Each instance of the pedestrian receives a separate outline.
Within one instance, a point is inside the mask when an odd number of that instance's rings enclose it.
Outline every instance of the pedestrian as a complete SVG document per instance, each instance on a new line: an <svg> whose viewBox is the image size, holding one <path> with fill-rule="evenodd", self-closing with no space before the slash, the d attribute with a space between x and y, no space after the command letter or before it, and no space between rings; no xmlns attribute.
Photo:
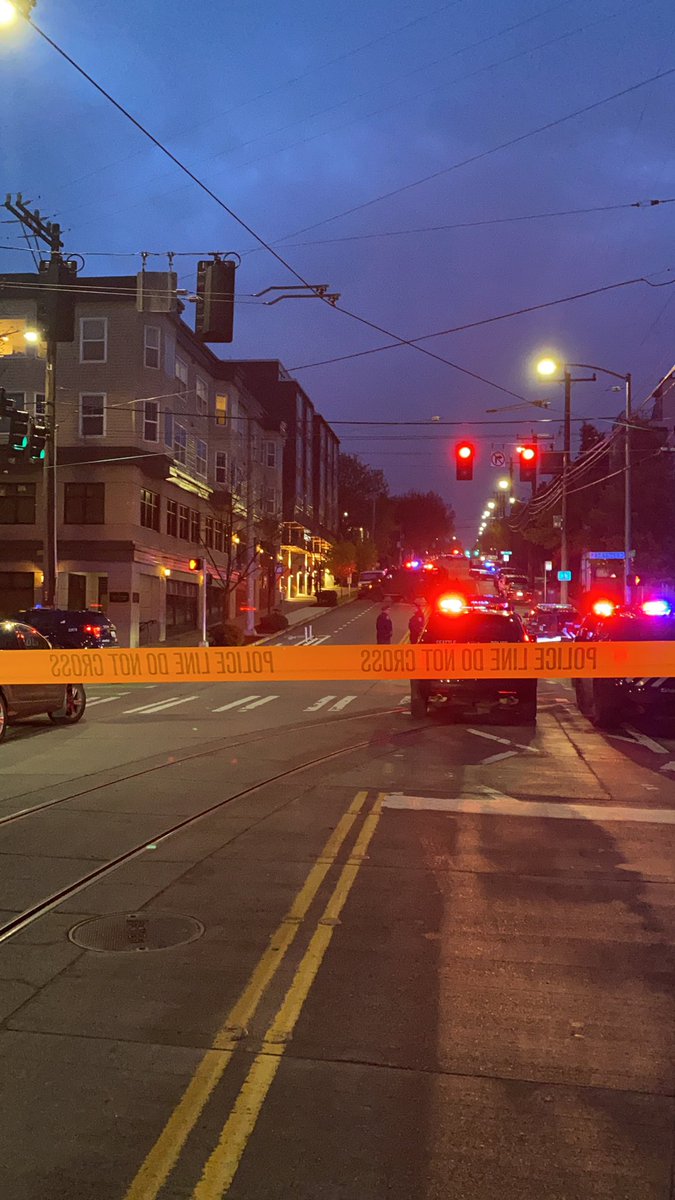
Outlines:
<svg viewBox="0 0 675 1200"><path fill-rule="evenodd" d="M419 641L425 622L424 612L420 604L418 603L413 614L410 619L409 624L410 641L413 645Z"/></svg>
<svg viewBox="0 0 675 1200"><path fill-rule="evenodd" d="M392 639L393 629L392 621L386 606L383 606L378 616L376 623L376 636L378 644L390 644Z"/></svg>

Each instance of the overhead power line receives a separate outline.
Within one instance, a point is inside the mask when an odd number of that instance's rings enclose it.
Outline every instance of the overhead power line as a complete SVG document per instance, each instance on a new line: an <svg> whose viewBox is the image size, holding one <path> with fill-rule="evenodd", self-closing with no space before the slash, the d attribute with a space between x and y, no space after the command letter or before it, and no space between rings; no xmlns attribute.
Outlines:
<svg viewBox="0 0 675 1200"><path fill-rule="evenodd" d="M29 15L26 20L38 35L45 41L107 100L136 128L242 228L251 235L260 246L268 251L294 278L334 311L339 311L353 320L385 336L395 339L432 359L447 365L463 374L514 398L524 400L523 396L486 377L423 347L416 346L407 339L362 316L329 301L314 288L294 267L170 150L100 84L75 60L37 25Z"/></svg>
<svg viewBox="0 0 675 1200"><path fill-rule="evenodd" d="M425 176L378 195L331 216L297 230L278 239L276 244L282 243L346 216L348 216L441 177L461 168L482 160L500 151L510 148L523 142L534 136L560 126L571 120L589 113L615 100L635 92L655 82L675 74L675 66L656 73L647 78L564 115L460 160Z"/></svg>

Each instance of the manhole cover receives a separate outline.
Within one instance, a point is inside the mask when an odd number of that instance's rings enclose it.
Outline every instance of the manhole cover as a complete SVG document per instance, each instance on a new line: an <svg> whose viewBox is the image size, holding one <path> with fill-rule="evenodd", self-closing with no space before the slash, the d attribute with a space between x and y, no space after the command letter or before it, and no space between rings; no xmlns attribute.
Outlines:
<svg viewBox="0 0 675 1200"><path fill-rule="evenodd" d="M203 935L204 927L200 922L192 917L159 912L141 912L137 913L121 913L95 918L82 922L71 929L69 935L70 940L81 947L92 950L108 952L159 950L191 942Z"/></svg>

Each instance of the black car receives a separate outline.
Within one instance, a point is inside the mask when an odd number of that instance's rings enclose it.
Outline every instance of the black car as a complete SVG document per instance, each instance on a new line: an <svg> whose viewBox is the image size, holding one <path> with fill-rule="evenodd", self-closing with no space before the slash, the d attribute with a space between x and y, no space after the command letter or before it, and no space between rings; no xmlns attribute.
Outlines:
<svg viewBox="0 0 675 1200"><path fill-rule="evenodd" d="M458 679L411 680L411 715L419 718L427 715L430 701L440 701L449 707L477 712L508 713L517 724L535 724L537 708L537 681L532 679L496 679L492 678ZM522 643L527 640L522 622L516 614L492 609L480 609L467 606L466 602L460 598L440 596L428 616L425 627L419 640L423 644L474 643Z"/></svg>
<svg viewBox="0 0 675 1200"><path fill-rule="evenodd" d="M624 720L646 715L675 731L675 678L649 677L650 678L575 679L574 684L578 708L597 728L614 728ZM582 623L576 640L585 641L675 641L675 617L665 610L654 616L640 610L614 608L608 604L606 614L590 613Z"/></svg>
<svg viewBox="0 0 675 1200"><path fill-rule="evenodd" d="M95 649L117 645L117 634L115 626L104 614L96 610L83 610L79 611L58 609L35 608L20 612L15 619L30 625L44 635L55 648L70 649Z"/></svg>
<svg viewBox="0 0 675 1200"><path fill-rule="evenodd" d="M542 603L533 607L525 620L525 629L532 640L541 641L560 641L565 639L574 640L581 622L581 618L577 609L569 605Z"/></svg>

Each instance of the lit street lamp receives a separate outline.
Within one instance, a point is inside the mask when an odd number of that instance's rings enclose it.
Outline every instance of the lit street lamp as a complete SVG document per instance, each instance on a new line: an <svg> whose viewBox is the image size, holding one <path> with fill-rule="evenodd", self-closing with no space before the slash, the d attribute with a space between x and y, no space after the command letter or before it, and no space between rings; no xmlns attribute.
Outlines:
<svg viewBox="0 0 675 1200"><path fill-rule="evenodd" d="M624 483L624 601L629 604L631 595L630 580L632 557L632 479L631 446L632 390L632 373L622 374L594 364L561 363L551 356L544 356L536 363L536 372L543 377L550 378L562 370L565 390L564 397L564 436L562 486L561 571L568 570L568 523L567 519L568 475L571 450L571 386L572 382L595 381L597 372L622 380L625 386ZM570 368L592 370L592 376L573 379ZM566 603L568 598L568 581L561 581L561 603Z"/></svg>

